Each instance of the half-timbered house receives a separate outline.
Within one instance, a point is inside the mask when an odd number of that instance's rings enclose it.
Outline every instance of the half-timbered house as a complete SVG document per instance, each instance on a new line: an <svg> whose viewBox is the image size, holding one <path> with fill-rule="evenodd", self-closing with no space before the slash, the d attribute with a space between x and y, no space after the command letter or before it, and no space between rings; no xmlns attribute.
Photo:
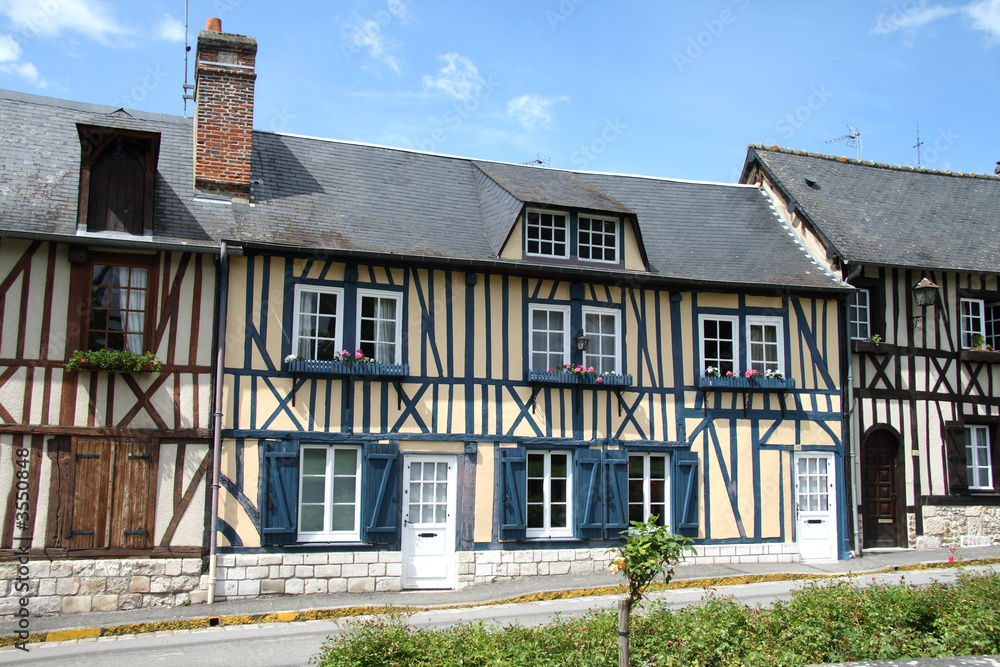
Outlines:
<svg viewBox="0 0 1000 667"><path fill-rule="evenodd" d="M650 516L697 540L700 557L711 562L835 559L846 555L839 314L846 287L798 243L758 187L579 172L491 162L255 130L249 206L235 232L221 282L224 374L216 594L220 596L455 587L507 577L582 572L603 568L629 520Z"/></svg>
<svg viewBox="0 0 1000 667"><path fill-rule="evenodd" d="M216 136L228 134L217 113L193 120L4 92L0 94L0 271L0 537L0 582L6 611L17 610L17 599L30 592L30 613L108 610L205 600L202 556L208 550L208 515L217 265L221 237L247 202L246 175L214 157ZM253 39L237 38L245 61L217 63L217 44L208 37L200 47L199 84L205 110L219 97L217 70L233 71L253 88ZM29 591L15 587L19 561L27 558ZM194 134L200 138L193 160Z"/></svg>
<svg viewBox="0 0 1000 667"><path fill-rule="evenodd" d="M799 237L833 271L857 288L845 308L845 360L851 360L848 404L852 458L854 548L978 545L1000 542L1000 451L998 447L1000 355L1000 180L997 176L933 171L753 145L749 149L741 181L756 184L775 199L779 212Z"/></svg>

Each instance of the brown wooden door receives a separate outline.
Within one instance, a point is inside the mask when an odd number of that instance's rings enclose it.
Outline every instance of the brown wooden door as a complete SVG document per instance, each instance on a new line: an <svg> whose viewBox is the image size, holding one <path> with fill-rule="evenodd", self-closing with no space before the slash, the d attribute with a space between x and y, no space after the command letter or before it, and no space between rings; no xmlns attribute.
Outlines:
<svg viewBox="0 0 1000 667"><path fill-rule="evenodd" d="M862 507L863 539L865 548L900 546L901 521L897 496L897 464L896 457L898 445L893 436L885 431L878 431L868 437L862 449L861 475L862 481Z"/></svg>

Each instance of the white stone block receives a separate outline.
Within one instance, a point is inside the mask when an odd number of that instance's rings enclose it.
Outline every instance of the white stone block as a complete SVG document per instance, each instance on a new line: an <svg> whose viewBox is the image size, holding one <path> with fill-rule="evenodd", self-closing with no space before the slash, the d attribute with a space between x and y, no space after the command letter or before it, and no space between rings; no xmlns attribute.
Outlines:
<svg viewBox="0 0 1000 667"><path fill-rule="evenodd" d="M235 559L236 561L236 566L246 567L251 566L258 566L258 558L257 554L237 554Z"/></svg>
<svg viewBox="0 0 1000 667"><path fill-rule="evenodd" d="M739 556L739 564L754 564L759 563L759 556L753 555L748 555L744 556Z"/></svg>
<svg viewBox="0 0 1000 667"><path fill-rule="evenodd" d="M591 561L580 560L570 563L570 574L586 574L593 573L594 569L593 563Z"/></svg>
<svg viewBox="0 0 1000 667"><path fill-rule="evenodd" d="M376 577L383 577L386 573L387 564L383 563L371 563L368 567L368 572L369 576Z"/></svg>
<svg viewBox="0 0 1000 667"><path fill-rule="evenodd" d="M520 564L520 569L519 576L536 576L539 574L539 570L538 563L530 562L532 563L526 563Z"/></svg>
<svg viewBox="0 0 1000 667"><path fill-rule="evenodd" d="M383 577L375 580L375 590L379 592L384 592L397 591L401 590L401 579L398 577Z"/></svg>
<svg viewBox="0 0 1000 667"><path fill-rule="evenodd" d="M533 550L523 550L514 552L514 563L527 563L534 562L533 554Z"/></svg>
<svg viewBox="0 0 1000 667"><path fill-rule="evenodd" d="M504 552L492 550L490 551L476 552L476 562L483 564L497 564L501 562L501 554Z"/></svg>
<svg viewBox="0 0 1000 667"><path fill-rule="evenodd" d="M201 573L202 566L201 559L195 558L186 558L182 560L181 570L184 575L197 575Z"/></svg>
<svg viewBox="0 0 1000 667"><path fill-rule="evenodd" d="M348 580L344 578L335 578L328 580L328 593L343 593L347 592L347 584Z"/></svg>
<svg viewBox="0 0 1000 667"><path fill-rule="evenodd" d="M729 544L729 545L717 545L718 553L715 555L722 556L732 556L736 555L736 545Z"/></svg>
<svg viewBox="0 0 1000 667"><path fill-rule="evenodd" d="M231 567L224 570L225 574L224 578L227 580L241 580L246 579L246 567ZM219 578L223 578L221 576L217 575Z"/></svg>
<svg viewBox="0 0 1000 667"><path fill-rule="evenodd" d="M285 564L278 566L278 577L284 579L294 576L295 568L297 566L293 565Z"/></svg>
<svg viewBox="0 0 1000 667"><path fill-rule="evenodd" d="M366 577L368 574L368 566L365 564L358 564L352 563L342 565L342 576L350 578L359 577Z"/></svg>
<svg viewBox="0 0 1000 667"><path fill-rule="evenodd" d="M322 578L326 579L334 577L338 577L342 576L342 565L338 564L334 565L323 565L315 566L314 571L314 576L318 578Z"/></svg>
<svg viewBox="0 0 1000 667"><path fill-rule="evenodd" d="M402 563L386 563L386 568L385 577L401 578Z"/></svg>
<svg viewBox="0 0 1000 667"><path fill-rule="evenodd" d="M314 553L309 553L303 554L303 565L324 565L328 564L329 560L328 554L324 552Z"/></svg>
<svg viewBox="0 0 1000 667"><path fill-rule="evenodd" d="M555 562L549 564L550 575L560 575L569 574L571 567L571 562L563 561Z"/></svg>
<svg viewBox="0 0 1000 667"><path fill-rule="evenodd" d="M246 579L257 580L265 579L269 577L269 566L254 566L246 568Z"/></svg>
<svg viewBox="0 0 1000 667"><path fill-rule="evenodd" d="M763 544L758 543L756 544L750 544L750 555L760 555L766 552Z"/></svg>
<svg viewBox="0 0 1000 667"><path fill-rule="evenodd" d="M285 582L285 594L290 595L298 595L303 593L304 591L305 582L301 579L290 579Z"/></svg>
<svg viewBox="0 0 1000 667"><path fill-rule="evenodd" d="M747 556L751 553L749 544L736 544L735 547L735 555L740 556Z"/></svg>
<svg viewBox="0 0 1000 667"><path fill-rule="evenodd" d="M332 552L328 554L328 564L345 564L354 562L354 552Z"/></svg>
<svg viewBox="0 0 1000 667"><path fill-rule="evenodd" d="M283 559L281 554L258 554L258 564L262 566L275 566L283 564Z"/></svg>
<svg viewBox="0 0 1000 667"><path fill-rule="evenodd" d="M322 579L313 579L305 581L304 594L323 594L327 593L328 589L327 581Z"/></svg>
<svg viewBox="0 0 1000 667"><path fill-rule="evenodd" d="M348 580L348 593L358 593L375 592L375 579L372 577L356 577Z"/></svg>
<svg viewBox="0 0 1000 667"><path fill-rule="evenodd" d="M296 554L283 554L283 565L303 565L303 554L300 553Z"/></svg>
<svg viewBox="0 0 1000 667"><path fill-rule="evenodd" d="M500 563L513 563L515 560L514 551L504 550L500 552Z"/></svg>
<svg viewBox="0 0 1000 667"><path fill-rule="evenodd" d="M230 581L216 580L216 597L230 598L238 595L238 581Z"/></svg>
<svg viewBox="0 0 1000 667"><path fill-rule="evenodd" d="M402 563L402 556L400 551L382 551L378 552L379 556L379 562L390 563ZM474 553L472 552L460 552L463 553Z"/></svg>
<svg viewBox="0 0 1000 667"><path fill-rule="evenodd" d="M222 554L217 557L217 565L224 567L234 567L236 564L236 556L233 554Z"/></svg>
<svg viewBox="0 0 1000 667"><path fill-rule="evenodd" d="M295 577L305 579L314 577L314 566L310 565L296 565L295 568Z"/></svg>
<svg viewBox="0 0 1000 667"><path fill-rule="evenodd" d="M759 557L759 563L775 563L779 562L778 559L778 554L764 554Z"/></svg>
<svg viewBox="0 0 1000 667"><path fill-rule="evenodd" d="M369 551L367 552L356 552L354 556L354 563L364 563L366 564L379 562L378 552Z"/></svg>
<svg viewBox="0 0 1000 667"><path fill-rule="evenodd" d="M238 594L241 596L256 596L260 594L260 580L245 580L238 583Z"/></svg>

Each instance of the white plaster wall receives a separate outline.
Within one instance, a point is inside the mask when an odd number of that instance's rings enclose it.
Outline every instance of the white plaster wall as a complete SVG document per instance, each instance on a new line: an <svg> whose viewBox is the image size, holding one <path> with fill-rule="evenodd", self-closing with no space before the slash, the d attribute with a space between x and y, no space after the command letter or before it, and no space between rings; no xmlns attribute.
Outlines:
<svg viewBox="0 0 1000 667"><path fill-rule="evenodd" d="M160 446L157 486L156 512L154 523L154 544L159 547L174 513L173 504L174 473L178 449L177 444L165 444ZM207 473L202 479L182 519L178 525L169 546L202 546L205 515L205 487L208 477ZM209 450L208 445L196 445L188 444L186 448L184 463L182 489L186 491L203 458Z"/></svg>

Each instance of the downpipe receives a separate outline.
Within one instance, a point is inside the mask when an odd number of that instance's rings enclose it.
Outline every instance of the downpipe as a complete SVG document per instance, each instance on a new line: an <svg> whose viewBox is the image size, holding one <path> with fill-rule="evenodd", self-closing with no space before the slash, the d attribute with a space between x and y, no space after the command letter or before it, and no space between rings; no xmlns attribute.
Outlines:
<svg viewBox="0 0 1000 667"><path fill-rule="evenodd" d="M217 523L220 487L221 449L222 442L221 433L222 421L223 381L229 273L227 243L222 241L220 251L220 273L217 338L216 343L215 385L213 425L213 472L211 494L211 506L209 540L209 560L207 604L214 604L217 578Z"/></svg>
<svg viewBox="0 0 1000 667"><path fill-rule="evenodd" d="M849 326L849 305L845 299L843 323L845 332L844 341L844 352L847 368L847 408L846 412L847 422L847 436L850 442L849 458L851 475L851 505L853 532L853 550L856 556L861 556L862 552L861 532L859 524L858 499L859 495L858 482L859 437L854 437L857 418L855 407L854 388L853 358ZM845 278L844 282L848 284L861 273L863 266L859 264L855 270Z"/></svg>

